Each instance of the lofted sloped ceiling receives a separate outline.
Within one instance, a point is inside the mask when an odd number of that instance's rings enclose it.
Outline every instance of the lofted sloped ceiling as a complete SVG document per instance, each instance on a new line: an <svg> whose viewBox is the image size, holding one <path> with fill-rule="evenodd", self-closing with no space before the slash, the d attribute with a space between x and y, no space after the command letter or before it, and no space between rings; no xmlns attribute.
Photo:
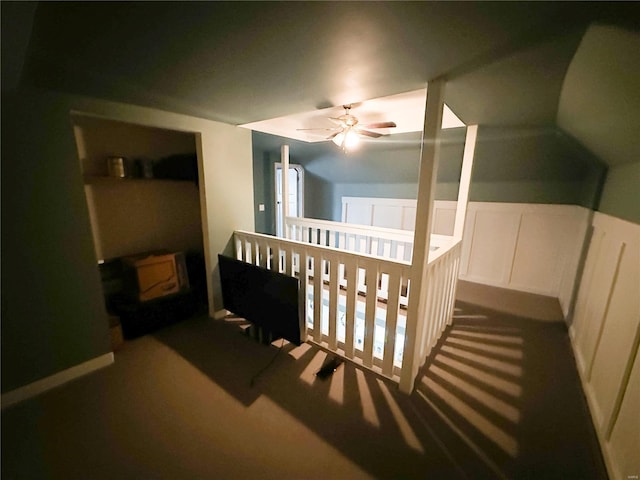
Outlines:
<svg viewBox="0 0 640 480"><path fill-rule="evenodd" d="M456 76L572 28L584 28L595 9L588 4L565 2L146 2L41 2L37 8L24 79L29 84L165 109L237 124L244 123L423 88L428 79L453 72ZM548 69L549 85L556 100L541 102L550 112L533 112L534 117L518 116L518 121L526 124L554 117L557 104L557 76L564 76L563 68ZM518 111L525 111L505 101L503 111L510 105ZM538 93L548 87L543 84L534 87ZM480 121L476 112L468 115ZM470 113L479 109L470 105ZM538 65L546 70L547 62ZM482 92L476 98L487 98Z"/></svg>
<svg viewBox="0 0 640 480"><path fill-rule="evenodd" d="M454 112L460 112L459 116L466 125L479 124L493 126L551 125L555 123L558 102L566 70L581 40L584 29L574 28L564 34L530 46L450 80L447 84L446 91L447 102Z"/></svg>
<svg viewBox="0 0 640 480"><path fill-rule="evenodd" d="M613 166L633 162L640 162L640 33L605 25L596 25L589 26L568 70L559 103L558 114L558 126L576 139L609 165Z"/></svg>
<svg viewBox="0 0 640 480"><path fill-rule="evenodd" d="M428 80L443 75L449 80L446 102L464 122L495 126L555 126L561 92L574 88L573 80L562 89L566 71L588 25L596 20L636 29L640 16L637 2L149 2L40 2L35 10L32 33L24 64L22 84L157 108L235 124L241 124L424 88ZM579 111L559 117L572 124ZM584 135L562 126L582 142ZM603 149L584 142L598 152Z"/></svg>

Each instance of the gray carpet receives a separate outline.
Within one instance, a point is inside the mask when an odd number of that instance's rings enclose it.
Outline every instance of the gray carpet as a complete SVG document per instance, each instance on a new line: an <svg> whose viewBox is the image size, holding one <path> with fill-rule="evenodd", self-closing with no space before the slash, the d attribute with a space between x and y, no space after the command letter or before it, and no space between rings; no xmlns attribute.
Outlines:
<svg viewBox="0 0 640 480"><path fill-rule="evenodd" d="M322 382L313 375L326 358L324 351L310 345L296 346L261 345L244 334L237 321L216 321L203 317L191 319L127 343L116 355L116 364L2 412L2 479L110 479L317 478L328 479L387 478L474 479L478 478L603 479L606 475L581 388L564 323L541 321L458 301L453 325L443 336L422 372L411 397L399 393L395 384L347 362L330 378ZM273 364L250 386L250 379L273 359Z"/></svg>

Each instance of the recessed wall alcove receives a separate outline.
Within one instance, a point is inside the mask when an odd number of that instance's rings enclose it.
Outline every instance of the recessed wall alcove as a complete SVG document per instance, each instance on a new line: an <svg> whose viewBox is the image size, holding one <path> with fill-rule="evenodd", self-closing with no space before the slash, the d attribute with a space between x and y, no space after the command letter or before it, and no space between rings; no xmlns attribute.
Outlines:
<svg viewBox="0 0 640 480"><path fill-rule="evenodd" d="M203 252L200 200L197 182L187 179L194 170L197 180L197 167L189 161L196 158L196 134L137 125L88 116L72 115L74 130L83 177L97 260L102 261L127 255L159 250ZM177 178L145 178L137 166L144 162L157 163L166 158L175 159ZM114 156L123 157L128 164L126 178L116 178L108 175L108 158Z"/></svg>

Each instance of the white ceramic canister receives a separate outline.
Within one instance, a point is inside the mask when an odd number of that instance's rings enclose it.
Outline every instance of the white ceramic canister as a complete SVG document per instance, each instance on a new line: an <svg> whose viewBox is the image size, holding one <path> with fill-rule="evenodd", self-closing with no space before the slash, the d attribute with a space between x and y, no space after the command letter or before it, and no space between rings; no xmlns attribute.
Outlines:
<svg viewBox="0 0 640 480"><path fill-rule="evenodd" d="M107 161L108 169L108 173L110 177L123 178L127 176L127 168L126 161L124 157L118 157L114 156L112 157L108 157Z"/></svg>

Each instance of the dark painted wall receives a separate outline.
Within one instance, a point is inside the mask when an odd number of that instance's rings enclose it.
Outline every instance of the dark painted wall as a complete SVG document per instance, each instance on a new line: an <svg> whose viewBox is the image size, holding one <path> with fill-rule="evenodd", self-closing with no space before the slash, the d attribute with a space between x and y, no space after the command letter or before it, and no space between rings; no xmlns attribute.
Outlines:
<svg viewBox="0 0 640 480"><path fill-rule="evenodd" d="M615 166L610 169L607 176L603 191L602 199L599 207L599 211L640 225L640 161L628 163Z"/></svg>
<svg viewBox="0 0 640 480"><path fill-rule="evenodd" d="M255 207L254 211L256 232L274 235L276 231L275 218L274 164L281 161L280 154L262 150L253 143L254 159L254 199ZM332 191L333 187L331 183L305 169L304 176L304 204L306 217L331 220L332 207ZM302 163L295 157L290 155L290 164L297 164ZM264 204L265 211L259 211L259 204Z"/></svg>
<svg viewBox="0 0 640 480"><path fill-rule="evenodd" d="M109 332L99 276L96 263L82 178L69 113L69 105L57 96L35 92L13 91L2 93L2 175L1 179L2 237L2 392L8 391L110 352Z"/></svg>
<svg viewBox="0 0 640 480"><path fill-rule="evenodd" d="M470 201L495 202L571 204L597 208L606 168L602 163L568 136L554 128L501 128L481 127L479 131L470 194ZM329 142L322 145L298 142L253 132L254 150L258 156L264 156L264 151L273 151L275 144L288 143L305 170L307 178L315 177L314 182L307 182L306 216L340 221L341 217L341 200L343 196L357 196L391 198L416 198L420 155L420 134L404 134L401 141L367 145L360 151L345 155ZM443 131L435 198L441 200L456 200L464 146L465 129ZM268 189L273 182L272 177L255 180L263 188Z"/></svg>

